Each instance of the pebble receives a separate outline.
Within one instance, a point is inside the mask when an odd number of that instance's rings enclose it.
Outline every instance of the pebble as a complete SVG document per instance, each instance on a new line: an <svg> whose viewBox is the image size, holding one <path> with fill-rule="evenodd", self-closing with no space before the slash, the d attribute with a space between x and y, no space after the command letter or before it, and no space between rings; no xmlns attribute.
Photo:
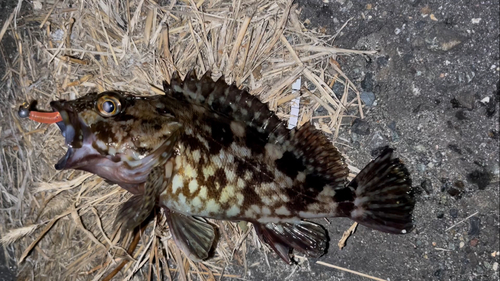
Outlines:
<svg viewBox="0 0 500 281"><path fill-rule="evenodd" d="M383 147L387 145L387 141L383 135L379 132L376 132L372 137L370 143L370 147L372 150L378 148Z"/></svg>
<svg viewBox="0 0 500 281"><path fill-rule="evenodd" d="M424 146L420 144L416 146L415 149L420 152L425 152L426 150L425 146Z"/></svg>
<svg viewBox="0 0 500 281"><path fill-rule="evenodd" d="M492 266L492 270L495 271L499 270L498 269L498 262L494 262Z"/></svg>
<svg viewBox="0 0 500 281"><path fill-rule="evenodd" d="M426 168L426 165L422 163L418 163L417 165L417 169L421 172L425 172Z"/></svg>
<svg viewBox="0 0 500 281"><path fill-rule="evenodd" d="M376 98L374 93L372 92L363 92L365 91L361 92L360 97L363 102L366 106L374 106L376 103Z"/></svg>
<svg viewBox="0 0 500 281"><path fill-rule="evenodd" d="M370 127L369 123L361 119L357 118L353 123L351 129L352 132L357 134L360 135L369 135L370 133Z"/></svg>
<svg viewBox="0 0 500 281"><path fill-rule="evenodd" d="M471 237L475 237L479 236L480 232L480 227L481 219L477 217L471 217L469 220L469 228L468 235Z"/></svg>
<svg viewBox="0 0 500 281"><path fill-rule="evenodd" d="M465 244L464 242L460 242L459 247L462 248L466 245Z"/></svg>
<svg viewBox="0 0 500 281"><path fill-rule="evenodd" d="M477 238L475 238L470 241L470 246L475 247L476 247L479 241Z"/></svg>
<svg viewBox="0 0 500 281"><path fill-rule="evenodd" d="M444 217L444 212L440 211L439 211L436 216L436 217L440 219Z"/></svg>
<svg viewBox="0 0 500 281"><path fill-rule="evenodd" d="M473 183L478 186L479 190L483 190L489 185L491 180L491 176L489 172L485 171L483 171L475 170L467 175L467 181Z"/></svg>
<svg viewBox="0 0 500 281"><path fill-rule="evenodd" d="M450 216L454 219L456 219L458 216L458 210L453 208L454 209L450 209L449 214L450 212Z"/></svg>
<svg viewBox="0 0 500 281"><path fill-rule="evenodd" d="M430 180L426 178L424 178L420 185L423 190L428 194L430 194L432 190L432 185Z"/></svg>

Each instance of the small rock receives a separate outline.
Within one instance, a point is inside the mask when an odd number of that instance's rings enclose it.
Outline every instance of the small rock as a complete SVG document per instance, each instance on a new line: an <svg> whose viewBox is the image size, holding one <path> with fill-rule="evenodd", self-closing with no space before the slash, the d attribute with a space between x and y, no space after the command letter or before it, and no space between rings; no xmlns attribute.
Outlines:
<svg viewBox="0 0 500 281"><path fill-rule="evenodd" d="M462 191L463 191L465 186L463 182L464 181L458 180L456 181L455 181L453 185L458 189Z"/></svg>
<svg viewBox="0 0 500 281"><path fill-rule="evenodd" d="M476 247L479 241L477 238L475 238L470 241L470 246L472 247Z"/></svg>
<svg viewBox="0 0 500 281"><path fill-rule="evenodd" d="M420 152L425 152L426 150L425 146L424 146L420 144L416 146L415 149Z"/></svg>
<svg viewBox="0 0 500 281"><path fill-rule="evenodd" d="M479 190L483 190L489 185L492 178L491 174L487 171L483 171L475 170L467 175L467 181L468 181L478 186Z"/></svg>
<svg viewBox="0 0 500 281"><path fill-rule="evenodd" d="M433 275L439 278L443 274L443 270L441 269L439 269L435 271Z"/></svg>
<svg viewBox="0 0 500 281"><path fill-rule="evenodd" d="M376 149L378 149L384 147L388 145L388 141L386 139L380 132L375 132L377 133L374 133L371 139L369 144L372 151Z"/></svg>
<svg viewBox="0 0 500 281"><path fill-rule="evenodd" d="M472 18L471 20L472 24L479 24L481 20L481 18Z"/></svg>
<svg viewBox="0 0 500 281"><path fill-rule="evenodd" d="M480 102L484 104L486 104L490 102L490 97L486 97L480 100Z"/></svg>
<svg viewBox="0 0 500 281"><path fill-rule="evenodd" d="M361 119L357 118L353 123L351 129L352 132L357 134L360 135L369 135L370 133L370 128L369 123Z"/></svg>
<svg viewBox="0 0 500 281"><path fill-rule="evenodd" d="M374 93L372 92L367 92L363 91L362 93L361 91L360 97L363 102L366 106L374 106L376 102L376 98Z"/></svg>
<svg viewBox="0 0 500 281"><path fill-rule="evenodd" d="M461 195L461 191L453 187L449 187L447 190L447 192L450 196L455 197L459 197Z"/></svg>
<svg viewBox="0 0 500 281"><path fill-rule="evenodd" d="M440 211L439 211L436 216L436 217L440 219L444 217L444 212Z"/></svg>
<svg viewBox="0 0 500 281"><path fill-rule="evenodd" d="M426 178L424 178L420 185L424 191L428 194L430 194L432 190L432 185L430 180Z"/></svg>
<svg viewBox="0 0 500 281"><path fill-rule="evenodd" d="M456 112L455 115L456 118L461 121L468 120L468 118L466 112L464 110L460 110Z"/></svg>
<svg viewBox="0 0 500 281"><path fill-rule="evenodd" d="M453 108L461 108L462 106L459 101L455 98L454 98L450 100L450 104L451 103Z"/></svg>
<svg viewBox="0 0 500 281"><path fill-rule="evenodd" d="M488 136L493 139L498 140L500 135L498 130L495 130L493 129L488 132Z"/></svg>
<svg viewBox="0 0 500 281"><path fill-rule="evenodd" d="M398 135L397 131L393 131L391 137L392 141L395 142L399 141L399 133Z"/></svg>
<svg viewBox="0 0 500 281"><path fill-rule="evenodd" d="M387 126L389 126L387 127L393 131L396 131L397 127L396 129L396 123L395 121L391 121Z"/></svg>
<svg viewBox="0 0 500 281"><path fill-rule="evenodd" d="M442 184L441 188L440 189L441 192L446 192L449 187L450 185L451 187L451 181L450 183L449 179L445 178L441 178L440 181Z"/></svg>
<svg viewBox="0 0 500 281"><path fill-rule="evenodd" d="M499 270L498 269L498 262L494 262L492 266L492 270L495 271Z"/></svg>
<svg viewBox="0 0 500 281"><path fill-rule="evenodd" d="M468 92L463 91L456 94L455 98L458 102L459 103L461 108L469 109L470 110L474 109L474 106L476 102L476 99L474 95Z"/></svg>
<svg viewBox="0 0 500 281"><path fill-rule="evenodd" d="M447 148L453 151L453 152L457 152L456 153L461 155L462 154L462 150L457 146L459 145L453 144L448 144Z"/></svg>
<svg viewBox="0 0 500 281"><path fill-rule="evenodd" d="M450 209L449 211L450 215L453 219L456 219L458 216L458 210L453 208L454 209Z"/></svg>
<svg viewBox="0 0 500 281"><path fill-rule="evenodd" d="M465 244L464 242L460 242L459 247L462 248L466 245Z"/></svg>
<svg viewBox="0 0 500 281"><path fill-rule="evenodd" d="M388 66L389 61L389 57L387 56L381 56L383 57L378 57L376 61L379 68Z"/></svg>
<svg viewBox="0 0 500 281"><path fill-rule="evenodd" d="M417 165L417 169L421 172L425 172L426 170L426 165L422 163L418 163Z"/></svg>
<svg viewBox="0 0 500 281"><path fill-rule="evenodd" d="M471 217L469 220L469 229L468 233L469 237L475 237L479 236L480 232L480 222L481 222L480 218L476 217Z"/></svg>

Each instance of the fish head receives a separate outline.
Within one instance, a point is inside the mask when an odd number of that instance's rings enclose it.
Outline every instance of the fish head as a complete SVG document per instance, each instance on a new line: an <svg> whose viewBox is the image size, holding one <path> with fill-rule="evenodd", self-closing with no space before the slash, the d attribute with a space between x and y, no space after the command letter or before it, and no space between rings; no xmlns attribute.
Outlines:
<svg viewBox="0 0 500 281"><path fill-rule="evenodd" d="M89 94L75 100L68 101L64 100L54 101L50 103L53 110L58 112L61 120L56 123L65 139L65 143L68 148L67 152L55 165L56 170L75 169L88 171L98 175L110 181L121 185L127 189L127 185L132 185L145 182L148 174L153 167L165 163L173 152L176 140L181 126L167 110L162 96L141 97L122 92L111 91L98 94Z"/></svg>

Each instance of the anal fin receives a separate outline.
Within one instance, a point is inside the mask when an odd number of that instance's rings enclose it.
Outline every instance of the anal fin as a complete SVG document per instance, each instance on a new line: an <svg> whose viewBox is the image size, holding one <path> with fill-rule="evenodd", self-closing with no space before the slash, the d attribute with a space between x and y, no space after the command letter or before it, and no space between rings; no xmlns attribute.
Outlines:
<svg viewBox="0 0 500 281"><path fill-rule="evenodd" d="M266 243L286 262L290 264L291 262L290 253L292 249L300 252L307 256L314 257L320 257L325 253L328 246L328 236L326 231L321 225L306 221L300 221L292 223L287 222L283 223L272 223L260 224L254 223L254 226L260 239Z"/></svg>
<svg viewBox="0 0 500 281"><path fill-rule="evenodd" d="M216 232L213 226L204 219L185 215L167 209L167 220L171 233L176 244L186 255L189 258L194 261L201 261L206 259L210 256L216 240Z"/></svg>

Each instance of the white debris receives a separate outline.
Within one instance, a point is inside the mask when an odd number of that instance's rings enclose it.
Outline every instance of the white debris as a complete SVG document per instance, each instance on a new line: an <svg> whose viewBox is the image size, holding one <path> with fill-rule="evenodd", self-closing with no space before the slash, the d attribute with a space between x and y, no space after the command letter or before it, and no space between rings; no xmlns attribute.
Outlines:
<svg viewBox="0 0 500 281"><path fill-rule="evenodd" d="M482 18L472 18L472 20L471 20L473 24L477 24L480 23L481 19Z"/></svg>
<svg viewBox="0 0 500 281"><path fill-rule="evenodd" d="M484 104L486 104L490 102L490 97L486 97L484 98L480 101L480 102Z"/></svg>
<svg viewBox="0 0 500 281"><path fill-rule="evenodd" d="M290 117L288 123L288 129L291 129L297 126L299 111L300 100L300 96L291 101L291 108ZM299 77L292 85L292 93L295 93L299 91L301 86L301 78Z"/></svg>

